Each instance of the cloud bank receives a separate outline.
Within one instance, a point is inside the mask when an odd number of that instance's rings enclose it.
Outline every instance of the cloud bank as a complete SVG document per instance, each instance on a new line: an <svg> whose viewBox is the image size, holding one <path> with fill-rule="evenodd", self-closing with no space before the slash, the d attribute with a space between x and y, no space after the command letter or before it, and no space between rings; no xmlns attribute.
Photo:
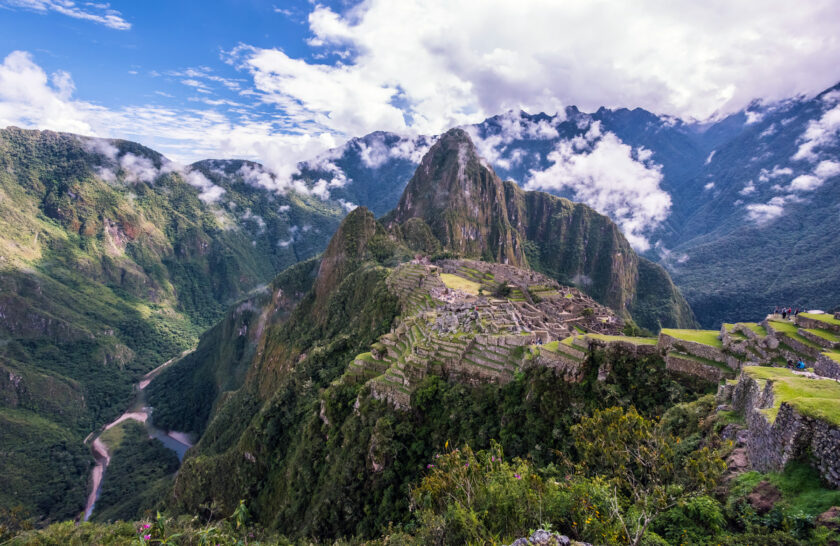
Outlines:
<svg viewBox="0 0 840 546"><path fill-rule="evenodd" d="M551 164L546 170L531 172L524 188L571 193L574 200L586 203L601 213L609 215L619 226L632 246L639 251L647 251L651 246L647 235L667 218L671 205L670 195L659 187L662 180L661 166L654 162L649 151L641 148L633 148L622 142L614 133L608 132L602 134L599 122L593 122L584 135L559 141L554 150L547 156Z"/></svg>

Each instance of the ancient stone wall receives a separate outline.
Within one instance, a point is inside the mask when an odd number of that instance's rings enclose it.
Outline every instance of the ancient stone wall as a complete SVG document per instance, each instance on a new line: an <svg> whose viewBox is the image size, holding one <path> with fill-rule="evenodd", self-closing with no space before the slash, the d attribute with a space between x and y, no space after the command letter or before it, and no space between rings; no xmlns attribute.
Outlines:
<svg viewBox="0 0 840 546"><path fill-rule="evenodd" d="M726 356L721 349L700 343L675 338L660 332L658 344L661 349L665 350L672 349L722 363L726 361Z"/></svg>
<svg viewBox="0 0 840 546"><path fill-rule="evenodd" d="M815 362L813 366L815 373L822 376L840 380L840 363L832 359L825 355L821 355ZM840 457L839 453L837 457Z"/></svg>
<svg viewBox="0 0 840 546"><path fill-rule="evenodd" d="M811 464L818 469L822 478L835 487L840 487L840 433L840 428L827 422L802 415L790 404L783 401L773 422L763 410L773 406L773 392L772 381L760 382L743 373L737 384L719 389L719 402L725 402L727 395L734 410L744 415L748 424L747 454L753 468L762 471L781 471L792 460L809 456Z"/></svg>
<svg viewBox="0 0 840 546"><path fill-rule="evenodd" d="M682 373L694 376L715 383L719 382L724 376L723 370L714 366L705 364L692 359L686 358L674 353L670 353L665 356L666 369L670 371Z"/></svg>

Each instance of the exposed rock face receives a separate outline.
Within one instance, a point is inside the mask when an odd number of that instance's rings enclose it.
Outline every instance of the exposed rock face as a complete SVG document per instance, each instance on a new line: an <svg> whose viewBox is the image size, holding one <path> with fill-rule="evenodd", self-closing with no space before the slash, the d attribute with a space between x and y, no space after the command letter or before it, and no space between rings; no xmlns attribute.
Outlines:
<svg viewBox="0 0 840 546"><path fill-rule="evenodd" d="M544 273L564 284L578 285L597 301L610 307L624 317L631 315L641 325L657 331L662 326L694 326L694 320L690 309L663 268L637 256L613 221L588 207L541 192L526 192L511 182L502 182L492 169L478 155L468 135L463 130L453 129L442 136L426 155L408 185L396 209L382 219L387 227L417 251L426 252L439 246L429 239L437 239L440 249L465 257L531 268Z"/></svg>
<svg viewBox="0 0 840 546"><path fill-rule="evenodd" d="M840 487L840 458L836 456L840 448L840 429L827 422L802 415L786 402L782 403L773 423L762 410L773 406L773 388L770 380L761 384L746 373L742 373L737 385L719 390L719 402L731 401L733 409L745 415L748 424L747 453L753 468L762 471L781 471L791 461L810 453L813 463L825 481L835 487Z"/></svg>
<svg viewBox="0 0 840 546"><path fill-rule="evenodd" d="M764 514L770 511L782 497L781 491L776 486L765 480L757 484L751 493L747 497L748 501L758 514Z"/></svg>
<svg viewBox="0 0 840 546"><path fill-rule="evenodd" d="M840 507L834 506L828 510L819 515L815 521L815 525L827 527L835 531L840 530Z"/></svg>
<svg viewBox="0 0 840 546"><path fill-rule="evenodd" d="M395 222L402 224L413 218L423 218L444 248L466 256L482 257L488 260L522 266L527 264L518 234L507 219L507 206L503 183L491 168L480 159L467 133L459 129L453 129L442 136L426 155L406 188L393 216Z"/></svg>
<svg viewBox="0 0 840 546"><path fill-rule="evenodd" d="M533 532L531 536L527 538L520 538L513 542L510 546L568 546L572 545L583 546L592 546L587 543L573 541L566 536L540 529Z"/></svg>

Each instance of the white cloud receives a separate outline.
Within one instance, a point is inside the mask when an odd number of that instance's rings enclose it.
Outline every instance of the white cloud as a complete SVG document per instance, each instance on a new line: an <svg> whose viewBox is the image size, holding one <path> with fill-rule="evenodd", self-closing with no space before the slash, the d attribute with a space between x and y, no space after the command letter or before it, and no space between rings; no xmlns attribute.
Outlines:
<svg viewBox="0 0 840 546"><path fill-rule="evenodd" d="M765 203L752 204L746 205L747 214L748 218L754 221L756 224L763 225L781 216L785 213L785 208L788 203L797 203L802 201L794 195L790 194L785 196L780 196L774 197Z"/></svg>
<svg viewBox="0 0 840 546"><path fill-rule="evenodd" d="M0 127L11 125L27 128L48 129L101 137L116 137L139 141L162 152L175 161L185 164L207 157L236 157L258 159L276 176L280 187L293 186L292 177L298 172L297 163L338 145L337 136L326 132L297 130L289 133L283 122L235 120L215 110L175 109L152 105L130 106L115 110L73 98L74 85L68 73L59 71L49 76L27 52L16 51L9 54L0 65ZM197 75L199 71L191 69L183 75Z"/></svg>
<svg viewBox="0 0 840 546"><path fill-rule="evenodd" d="M793 173L793 169L786 167L781 169L777 164L772 170L762 169L759 174L759 182L766 182L772 179L782 177L791 176Z"/></svg>
<svg viewBox="0 0 840 546"><path fill-rule="evenodd" d="M378 132L361 139L354 139L354 143L358 146L360 158L366 167L375 169L385 164L388 160L397 158L408 160L418 165L432 144L432 139L423 136L413 137L400 137L396 142L386 145L384 134ZM323 170L339 169L334 164L322 166ZM343 146L335 152L343 152Z"/></svg>
<svg viewBox="0 0 840 546"><path fill-rule="evenodd" d="M713 182L708 182L710 183L706 183L703 187L704 191L708 191L714 188L715 187L715 183Z"/></svg>
<svg viewBox="0 0 840 546"><path fill-rule="evenodd" d="M594 122L581 143L580 138L561 140L547 158L552 164L544 171L531 171L529 179L525 185L526 189L565 190L571 191L575 200L586 203L600 212L608 215L618 224L633 247L643 252L651 247L646 235L668 217L672 199L659 185L662 180L661 167L649 160L645 162L634 160L634 150L611 132L601 134L599 125Z"/></svg>
<svg viewBox="0 0 840 546"><path fill-rule="evenodd" d="M199 171L186 169L181 171L185 181L200 190L198 197L204 202L208 204L217 202L225 192L225 189L212 183L210 180Z"/></svg>
<svg viewBox="0 0 840 546"><path fill-rule="evenodd" d="M814 174L822 179L826 179L835 176L840 175L840 162L828 160L825 160L820 162L814 170Z"/></svg>
<svg viewBox="0 0 840 546"><path fill-rule="evenodd" d="M810 191L817 188L822 184L823 180L816 176L810 175L800 175L792 180L789 187L791 191Z"/></svg>
<svg viewBox="0 0 840 546"><path fill-rule="evenodd" d="M494 166L509 169L521 159L516 150L512 150L510 159L504 157L512 143L518 140L528 139L535 140L549 140L558 138L559 136L556 126L565 119L565 115L562 111L548 120L541 120L536 122L520 113L511 110L496 117L498 125L498 132L488 134L483 137L475 125L467 125L462 127L471 137L480 155Z"/></svg>
<svg viewBox="0 0 840 546"><path fill-rule="evenodd" d="M794 160L806 160L812 162L817 161L820 149L837 142L838 131L840 133L840 103L833 106L825 110L819 119L810 121L804 133L800 138L801 143L797 151L792 158ZM829 94L829 101L823 100L827 104L832 105L833 95Z"/></svg>
<svg viewBox="0 0 840 546"><path fill-rule="evenodd" d="M705 161L706 166L707 165L710 164L716 152L716 150L713 150L708 156Z"/></svg>
<svg viewBox="0 0 840 546"><path fill-rule="evenodd" d="M171 173L176 173L182 177L185 182L199 189L199 199L209 204L217 202L221 196L225 193L224 189L214 184L199 171L191 169L176 162L163 158L159 169L149 157L138 155L128 152L121 155L119 149L111 142L105 139L95 138L83 138L82 143L87 151L101 156L103 164L98 167L97 174L107 182L114 183L120 180L124 183L132 184L141 183L154 183L160 176Z"/></svg>
<svg viewBox="0 0 840 546"><path fill-rule="evenodd" d="M638 106L660 113L701 118L738 111L757 96L771 101L804 93L813 94L836 82L836 59L840 57L840 19L832 2L797 4L781 0L726 2L716 0L713 6L682 0L665 4L655 1L594 3L583 0L513 3L502 0L369 0L339 12L318 3L308 17L312 44L326 53L351 52L349 57L333 65L293 58L281 50L241 46L234 53L235 62L250 71L263 100L276 103L291 116L315 120L322 127L341 134L363 134L377 129L435 134L453 126L473 123L506 110L554 113L570 102L589 110L602 106Z"/></svg>
<svg viewBox="0 0 840 546"><path fill-rule="evenodd" d="M752 194L756 192L756 187L752 180L750 180L739 192L739 194L743 196L747 196Z"/></svg>
<svg viewBox="0 0 840 546"><path fill-rule="evenodd" d="M131 29L131 24L123 18L120 12L111 8L108 3L98 3L84 2L80 5L70 0L0 0L0 5L29 9L43 14L53 11L70 17L94 22L116 30L127 30Z"/></svg>

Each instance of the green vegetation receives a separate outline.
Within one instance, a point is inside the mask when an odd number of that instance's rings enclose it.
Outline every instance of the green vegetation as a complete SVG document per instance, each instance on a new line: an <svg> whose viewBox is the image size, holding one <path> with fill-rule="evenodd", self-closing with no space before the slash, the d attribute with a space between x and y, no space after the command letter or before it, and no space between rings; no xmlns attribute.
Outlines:
<svg viewBox="0 0 840 546"><path fill-rule="evenodd" d="M179 465L178 457L157 439L150 439L144 425L132 420L127 420L106 432L119 431L119 444L113 445L106 440L112 460L106 470L99 498L92 515L93 521L108 521L138 519L149 515L153 509L167 493L172 483L172 478Z"/></svg>
<svg viewBox="0 0 840 546"><path fill-rule="evenodd" d="M728 375L730 376L734 373L732 369L728 367L725 363L706 358L691 354L680 352L669 353L684 359L691 360L703 364L721 369Z"/></svg>
<svg viewBox="0 0 840 546"><path fill-rule="evenodd" d="M661 333L677 339L708 345L717 348L723 348L722 342L719 338L721 332L713 330L701 330L679 329L662 329Z"/></svg>
<svg viewBox="0 0 840 546"><path fill-rule="evenodd" d="M480 284L476 282L466 279L457 275L447 273L443 273L439 275L443 282L449 289L460 290L471 295L477 295L480 288Z"/></svg>
<svg viewBox="0 0 840 546"><path fill-rule="evenodd" d="M809 347L816 349L822 349L819 345L799 334L797 328L794 324L782 321L767 321L773 330L778 331L791 338Z"/></svg>
<svg viewBox="0 0 840 546"><path fill-rule="evenodd" d="M767 336L767 332L765 328L758 323L750 322L744 323L738 323L747 327L759 336L763 338Z"/></svg>
<svg viewBox="0 0 840 546"><path fill-rule="evenodd" d="M812 379L795 374L792 370L772 367L745 367L743 371L753 378L762 381L771 381L773 386L774 400L774 407L763 410L772 422L775 418L782 403L788 403L804 415L823 420L836 425L840 425L840 383L829 379Z"/></svg>
<svg viewBox="0 0 840 546"><path fill-rule="evenodd" d="M840 336L833 332L827 330L821 329L806 329L804 330L816 336L831 342L836 343L840 342Z"/></svg>
<svg viewBox="0 0 840 546"><path fill-rule="evenodd" d="M625 342L633 344L646 345L656 345L659 339L655 338L639 337L628 336L606 335L602 334L590 333L583 336L587 338L607 342Z"/></svg>
<svg viewBox="0 0 840 546"><path fill-rule="evenodd" d="M812 313L806 313L802 312L800 316L833 325L840 326L840 320L836 319L833 315L825 313L824 314Z"/></svg>
<svg viewBox="0 0 840 546"><path fill-rule="evenodd" d="M825 351L821 353L821 354L826 356L836 362L840 363L840 351L836 350L831 350L833 351Z"/></svg>
<svg viewBox="0 0 840 546"><path fill-rule="evenodd" d="M16 426L7 427L4 445L14 446L14 457L0 457L0 475L26 478L32 492L18 494L23 508L40 518L68 517L82 509L83 501L65 481L85 483L89 462L42 464L56 448L55 426L64 429L62 441L80 447L67 449L67 459L75 460L86 434L118 416L131 396L133 384L144 374L196 344L199 334L219 320L228 305L268 282L279 270L320 252L343 214L340 205L290 193L282 197L247 184L238 173L244 162L216 165L203 164L193 167L225 190L218 205L208 205L199 198L199 190L185 181L184 175L162 168L165 160L155 151L126 141L93 141L73 135L9 128L0 130L0 304L5 318L0 326L0 369L15 382L0 382L0 418L18 423L24 410L43 419L28 419L35 431ZM159 171L155 180L129 182L127 170L92 148L111 150L119 159L134 155ZM303 226L315 227L292 242L290 232ZM0 507L12 507L0 493ZM291 243L284 247L276 243L287 238Z"/></svg>

